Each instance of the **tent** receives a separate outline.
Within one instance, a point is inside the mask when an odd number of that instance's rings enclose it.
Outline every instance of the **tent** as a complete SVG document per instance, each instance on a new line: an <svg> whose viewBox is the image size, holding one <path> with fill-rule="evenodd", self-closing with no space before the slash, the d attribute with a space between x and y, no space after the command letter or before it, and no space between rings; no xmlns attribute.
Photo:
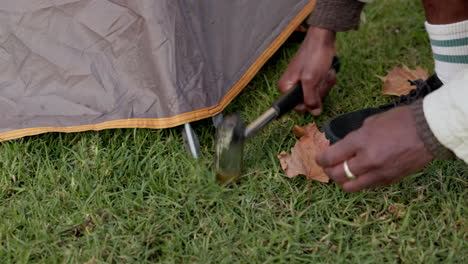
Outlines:
<svg viewBox="0 0 468 264"><path fill-rule="evenodd" d="M169 128L217 115L233 100L301 22L310 14L315 4L314 0L114 0L2 0L0 4L0 141L9 140L49 132L74 132L120 128Z"/></svg>

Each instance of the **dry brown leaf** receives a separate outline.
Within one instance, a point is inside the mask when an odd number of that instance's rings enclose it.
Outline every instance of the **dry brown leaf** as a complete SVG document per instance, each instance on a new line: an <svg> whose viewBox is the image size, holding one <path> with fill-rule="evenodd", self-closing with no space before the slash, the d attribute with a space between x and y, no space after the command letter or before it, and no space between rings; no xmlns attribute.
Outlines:
<svg viewBox="0 0 468 264"><path fill-rule="evenodd" d="M427 71L418 66L415 70L411 70L406 66L401 67L396 67L391 71L388 72L387 76L384 77L378 76L384 83L382 90L383 94L390 95L396 95L398 96L407 94L416 87L411 86L408 80L414 80L421 79L426 80L429 76Z"/></svg>
<svg viewBox="0 0 468 264"><path fill-rule="evenodd" d="M309 179L313 179L322 182L329 182L329 178L324 172L322 168L315 163L315 158L318 153L325 150L330 146L329 141L325 138L324 134L320 132L315 124L309 124L303 127L294 126L293 133L301 138L296 143L290 154L282 151L278 156L281 166L287 177L292 178L298 175L304 175Z"/></svg>
<svg viewBox="0 0 468 264"><path fill-rule="evenodd" d="M294 126L292 131L295 136L300 137L306 136L305 135L309 132L306 129L307 126L301 127L300 127L296 125Z"/></svg>
<svg viewBox="0 0 468 264"><path fill-rule="evenodd" d="M405 216L406 212L405 210L406 206L402 204L398 203L393 203L392 205L391 203L387 209L389 213L390 213L395 217L400 218Z"/></svg>
<svg viewBox="0 0 468 264"><path fill-rule="evenodd" d="M84 263L85 264L91 264L95 263L97 259L96 256L93 256L93 257Z"/></svg>

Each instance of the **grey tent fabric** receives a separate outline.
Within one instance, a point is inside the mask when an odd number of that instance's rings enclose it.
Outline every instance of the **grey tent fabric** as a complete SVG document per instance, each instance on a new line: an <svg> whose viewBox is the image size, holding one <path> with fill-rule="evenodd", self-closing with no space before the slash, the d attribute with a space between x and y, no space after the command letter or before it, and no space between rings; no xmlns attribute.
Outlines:
<svg viewBox="0 0 468 264"><path fill-rule="evenodd" d="M69 132L127 127L139 127L160 128L171 127L218 114L237 95L251 77L292 30L312 11L315 1L303 0L33 0L1 0L0 5L0 141L54 131Z"/></svg>

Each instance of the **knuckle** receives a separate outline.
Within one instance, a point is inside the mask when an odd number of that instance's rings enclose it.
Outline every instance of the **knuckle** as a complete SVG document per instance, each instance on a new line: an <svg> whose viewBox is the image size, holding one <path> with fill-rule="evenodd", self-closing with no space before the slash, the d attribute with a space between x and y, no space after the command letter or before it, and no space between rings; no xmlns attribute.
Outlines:
<svg viewBox="0 0 468 264"><path fill-rule="evenodd" d="M380 159L376 155L369 151L364 151L363 155L364 161L365 159L365 164L367 164L366 169L374 169L380 167L380 166L382 163Z"/></svg>
<svg viewBox="0 0 468 264"><path fill-rule="evenodd" d="M357 141L359 144L359 146L358 146L360 150L365 149L363 148L367 146L367 144L365 144L372 135L370 131L369 130L364 128L359 128L361 129L356 130L354 135L356 139L356 143Z"/></svg>
<svg viewBox="0 0 468 264"><path fill-rule="evenodd" d="M307 84L312 83L314 82L314 78L313 76L305 75L306 76L301 76L301 80L302 82Z"/></svg>
<svg viewBox="0 0 468 264"><path fill-rule="evenodd" d="M363 123L364 126L368 126L370 124L375 120L375 116L370 116L366 118Z"/></svg>
<svg viewBox="0 0 468 264"><path fill-rule="evenodd" d="M349 141L358 151L362 149L363 145L363 140L367 139L366 138L366 135L363 134L361 130L356 130L351 132L347 135L344 137L350 139Z"/></svg>
<svg viewBox="0 0 468 264"><path fill-rule="evenodd" d="M359 131L352 131L346 135L346 137L351 138L355 139L353 140L358 140L360 135L358 132Z"/></svg>
<svg viewBox="0 0 468 264"><path fill-rule="evenodd" d="M328 158L326 154L325 153L321 153L317 155L316 160L317 164L322 167L326 167L329 163L328 162Z"/></svg>
<svg viewBox="0 0 468 264"><path fill-rule="evenodd" d="M314 99L307 99L309 100L305 100L305 102L304 102L307 107L313 109L317 108L319 105L319 104L318 100Z"/></svg>
<svg viewBox="0 0 468 264"><path fill-rule="evenodd" d="M307 110L303 107L297 107L294 109L297 113L302 114L304 114L306 111Z"/></svg>
<svg viewBox="0 0 468 264"><path fill-rule="evenodd" d="M349 193L353 192L353 191L352 187L350 187L346 185L342 185L342 188L344 192Z"/></svg>
<svg viewBox="0 0 468 264"><path fill-rule="evenodd" d="M287 81L283 79L280 79L278 82L278 89L283 92L286 91L287 87Z"/></svg>
<svg viewBox="0 0 468 264"><path fill-rule="evenodd" d="M317 83L318 79L318 77L317 79L318 73L315 71L309 71L307 72L302 74L300 80L301 78L301 81L308 84L312 84Z"/></svg>
<svg viewBox="0 0 468 264"><path fill-rule="evenodd" d="M318 158L318 163L322 168L326 169L331 166L334 164L332 164L332 160L331 157L326 153L322 153Z"/></svg>
<svg viewBox="0 0 468 264"><path fill-rule="evenodd" d="M345 174L344 170L342 166L335 166L332 168L328 168L330 169L325 170L325 172L330 178L332 180L340 184L341 185L345 183L348 180Z"/></svg>
<svg viewBox="0 0 468 264"><path fill-rule="evenodd" d="M367 169L375 169L379 167L381 163L377 160L373 158L370 158L367 163Z"/></svg>
<svg viewBox="0 0 468 264"><path fill-rule="evenodd" d="M335 179L334 175L335 176L332 169L328 168L327 168L325 169L324 170L325 174L327 174L330 178L334 180Z"/></svg>

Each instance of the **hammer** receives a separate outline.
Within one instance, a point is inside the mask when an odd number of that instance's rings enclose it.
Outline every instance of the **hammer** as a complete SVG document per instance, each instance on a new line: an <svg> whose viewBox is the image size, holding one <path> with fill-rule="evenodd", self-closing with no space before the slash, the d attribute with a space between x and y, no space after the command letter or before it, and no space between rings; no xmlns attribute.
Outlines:
<svg viewBox="0 0 468 264"><path fill-rule="evenodd" d="M301 83L297 83L294 87L274 102L270 108L250 124L246 126L239 114L237 114L227 117L217 129L216 138L216 159L215 163L216 169L216 177L217 181L226 184L236 181L240 176L242 171L243 153L243 148L246 140L250 138L254 134L273 120L288 112L304 101L303 89ZM335 56L331 66L337 73L340 68L340 60Z"/></svg>

